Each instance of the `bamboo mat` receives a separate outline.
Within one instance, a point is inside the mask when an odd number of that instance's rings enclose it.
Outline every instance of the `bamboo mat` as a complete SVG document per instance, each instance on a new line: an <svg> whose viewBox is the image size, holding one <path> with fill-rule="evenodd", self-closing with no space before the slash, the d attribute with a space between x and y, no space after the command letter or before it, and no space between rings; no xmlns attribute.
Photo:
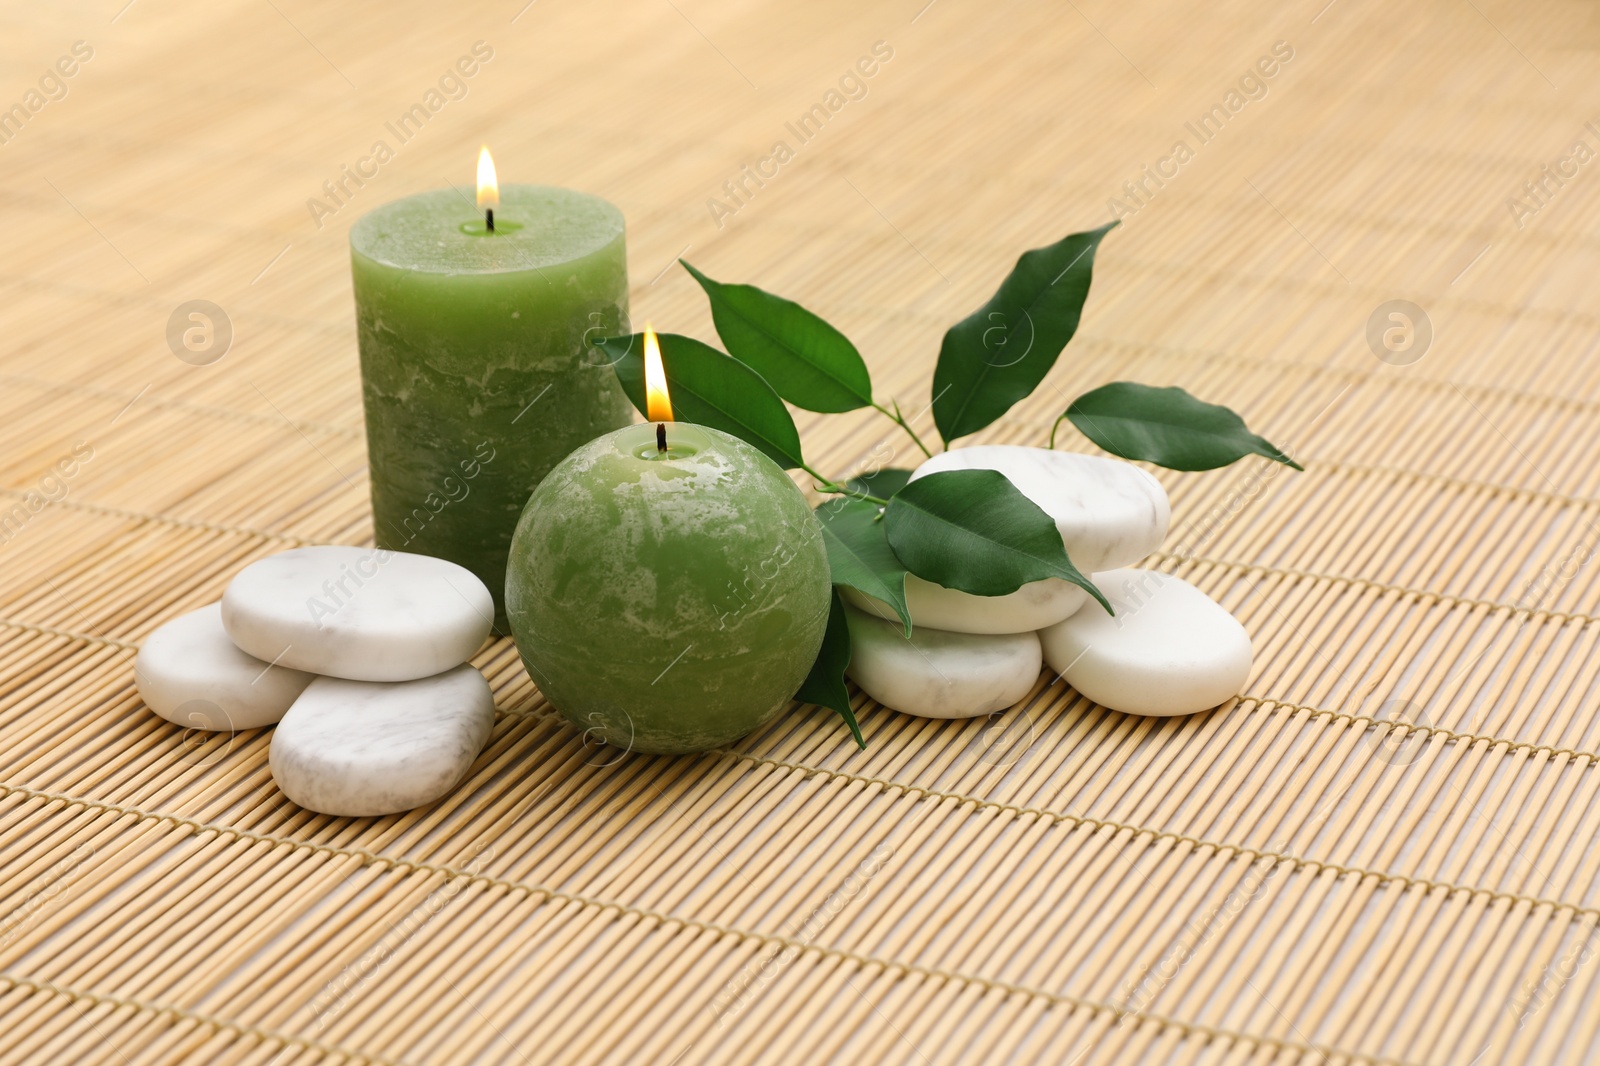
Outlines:
<svg viewBox="0 0 1600 1066"><path fill-rule="evenodd" d="M1508 1063L1600 1061L1600 680L1599 306L1600 162L1571 162L1574 141L1600 151L1600 16L1580 0L1310 0L1222 3L671 0L313 5L302 0L5 4L0 102L9 107L82 40L94 53L0 149L0 506L24 505L0 550L0 1061L76 1063L551 1062ZM1245 696L1212 713L1163 721L1110 714L1043 675L1025 703L989 720L925 721L857 702L869 749L858 753L832 714L804 706L725 752L652 759L590 746L542 701L504 640L479 654L500 709L492 740L460 789L402 818L316 817L281 798L267 771L268 732L189 735L143 709L131 683L135 648L157 624L215 599L241 564L298 543L371 543L345 232L364 210L418 190L468 182L482 141L506 180L563 183L612 198L628 215L634 320L711 338L704 301L674 258L805 301L857 340L883 397L922 410L940 334L984 299L1021 250L1103 222L1130 180L1146 186L1102 251L1083 329L1043 388L978 440L1037 443L1070 396L1113 379L1177 385L1234 407L1307 466L1159 475L1173 497L1173 534L1153 563L1197 583L1245 622L1257 652ZM307 207L479 40L494 57L337 210ZM835 474L906 451L881 420L801 418L813 464ZM177 360L164 339L173 309L199 298L224 308L234 341L210 366ZM1379 360L1365 338L1369 316L1397 298L1423 307L1435 336L1407 366ZM806 145L787 130L881 40L893 53ZM796 156L736 204L723 189L782 139ZM1293 54L1228 112L1225 97L1282 40ZM1216 104L1227 119L1204 140L1188 129ZM47 476L77 446L89 453L68 479Z"/></svg>

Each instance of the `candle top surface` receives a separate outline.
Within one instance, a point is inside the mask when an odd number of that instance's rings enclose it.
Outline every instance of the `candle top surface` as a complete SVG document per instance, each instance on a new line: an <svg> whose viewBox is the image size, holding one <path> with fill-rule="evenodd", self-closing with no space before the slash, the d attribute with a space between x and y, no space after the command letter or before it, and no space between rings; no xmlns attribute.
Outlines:
<svg viewBox="0 0 1600 1066"><path fill-rule="evenodd" d="M604 199L572 190L552 186L502 185L493 233L487 231L484 215L470 197L454 189L434 190L382 205L359 219L349 232L352 251L376 262L401 269L451 275L507 273L559 265L594 254L621 239L625 224L621 211Z"/></svg>

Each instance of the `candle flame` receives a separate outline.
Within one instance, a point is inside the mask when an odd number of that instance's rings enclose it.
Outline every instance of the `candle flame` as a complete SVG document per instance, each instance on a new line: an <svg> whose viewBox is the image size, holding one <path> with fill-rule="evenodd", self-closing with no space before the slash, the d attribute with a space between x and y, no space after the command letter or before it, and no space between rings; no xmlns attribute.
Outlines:
<svg viewBox="0 0 1600 1066"><path fill-rule="evenodd" d="M499 206L499 191L495 167L487 145L481 147L477 168L477 207L482 208L494 208Z"/></svg>
<svg viewBox="0 0 1600 1066"><path fill-rule="evenodd" d="M647 323L644 333L644 351L647 409L647 419L651 422L661 423L674 421L657 335Z"/></svg>

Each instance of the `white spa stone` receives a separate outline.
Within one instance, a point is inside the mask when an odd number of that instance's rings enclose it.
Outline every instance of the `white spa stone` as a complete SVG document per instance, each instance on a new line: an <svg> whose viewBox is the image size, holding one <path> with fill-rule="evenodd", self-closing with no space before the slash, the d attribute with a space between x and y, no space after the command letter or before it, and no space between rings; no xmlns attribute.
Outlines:
<svg viewBox="0 0 1600 1066"><path fill-rule="evenodd" d="M990 597L974 595L941 586L909 573L904 581L907 606L915 626L967 634L1010 634L1034 632L1067 618L1080 609L1089 596L1082 588L1058 577L1027 583L1011 594ZM893 608L877 599L847 586L840 586L844 599L857 608L881 618L898 619Z"/></svg>
<svg viewBox="0 0 1600 1066"><path fill-rule="evenodd" d="M398 683L372 683L325 677L314 680L278 724L270 743L269 766L280 789L298 805L323 814L360 817L396 813L427 804L445 794L461 780L491 734L495 709L487 680L471 665L462 665L433 677Z"/></svg>
<svg viewBox="0 0 1600 1066"><path fill-rule="evenodd" d="M1173 575L1142 569L1121 569L1092 575L1094 581L1114 607L1114 617L1095 604L1039 634L1047 663L1084 696L1110 709L1133 714L1164 716L1189 714L1213 708L1239 693L1248 676L1253 658L1249 634L1229 612L1196 587Z"/></svg>
<svg viewBox="0 0 1600 1066"><path fill-rule="evenodd" d="M165 623L149 635L140 648L134 663L135 686L151 711L180 726L209 730L250 730L277 722L314 678L312 674L273 665L244 653L230 640L222 624L220 604L211 604Z"/></svg>
<svg viewBox="0 0 1600 1066"><path fill-rule="evenodd" d="M847 673L873 699L888 708L925 717L958 718L984 715L1012 706L1026 696L1040 675L1041 657L1040 642L1034 633L985 635L954 633L918 627L908 639L899 621L885 622L852 608L845 609L852 643L852 659Z"/></svg>
<svg viewBox="0 0 1600 1066"><path fill-rule="evenodd" d="M1137 562L1159 546L1169 527L1170 511L1165 490L1153 476L1125 461L1021 446L987 445L956 449L932 457L912 472L912 480L945 470L986 469L1003 472L1014 486L1055 520L1072 563L1084 574ZM914 625L972 634L1019 633L1047 628L1077 613L1089 596L1078 586L1058 577L1032 582L1005 596L979 597L909 575L906 580L907 605ZM843 594L853 605L881 617L893 615L887 604L847 587Z"/></svg>
<svg viewBox="0 0 1600 1066"><path fill-rule="evenodd" d="M1083 574L1126 566L1157 550L1168 529L1171 511L1165 490L1151 474L1123 460L1011 445L984 445L959 448L933 456L912 472L912 481L936 472L963 469L990 469L1004 474L1016 488L1055 520L1072 563Z"/></svg>
<svg viewBox="0 0 1600 1066"><path fill-rule="evenodd" d="M344 546L318 546L289 550L254 562L239 572L229 584L222 601L222 621L229 635L242 650L262 659L304 671L352 680L394 682L428 677L464 663L489 636L494 616L493 598L480 579L456 563L417 554Z"/></svg>

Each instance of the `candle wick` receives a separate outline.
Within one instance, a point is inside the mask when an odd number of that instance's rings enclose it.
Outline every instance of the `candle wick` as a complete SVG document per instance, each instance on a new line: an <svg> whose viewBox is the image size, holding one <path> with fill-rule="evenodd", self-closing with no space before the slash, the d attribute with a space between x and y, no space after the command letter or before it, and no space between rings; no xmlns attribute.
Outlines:
<svg viewBox="0 0 1600 1066"><path fill-rule="evenodd" d="M665 453L667 450L667 443L665 425L664 423L658 423L656 429L656 436L658 453Z"/></svg>
<svg viewBox="0 0 1600 1066"><path fill-rule="evenodd" d="M494 213L493 208L486 208L486 227L488 232L495 232Z"/></svg>

